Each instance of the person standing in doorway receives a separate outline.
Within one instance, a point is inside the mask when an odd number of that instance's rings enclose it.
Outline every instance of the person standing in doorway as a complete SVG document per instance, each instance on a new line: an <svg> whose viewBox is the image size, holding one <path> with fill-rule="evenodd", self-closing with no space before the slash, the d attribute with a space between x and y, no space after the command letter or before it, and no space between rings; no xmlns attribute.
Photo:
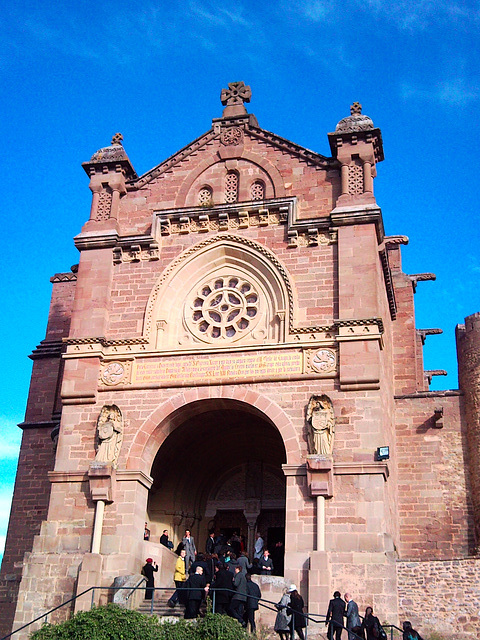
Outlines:
<svg viewBox="0 0 480 640"><path fill-rule="evenodd" d="M262 556L260 560L260 566L262 575L272 575L273 571L273 562L270 556L268 549L265 549Z"/></svg>
<svg viewBox="0 0 480 640"><path fill-rule="evenodd" d="M146 579L145 599L151 600L153 596L154 586L154 572L158 572L158 564L154 563L152 558L147 558L146 563L143 567L141 573Z"/></svg>
<svg viewBox="0 0 480 640"><path fill-rule="evenodd" d="M361 621L359 616L358 607L357 603L352 599L351 593L345 593L344 598L347 604L345 616L346 618L346 626L349 632L349 640L355 640L355 634L360 636L361 632Z"/></svg>
<svg viewBox="0 0 480 640"><path fill-rule="evenodd" d="M343 621L345 613L345 602L341 599L341 595L339 591L335 591L333 599L330 600L325 623L328 627L327 636L329 640L340 640L343 628Z"/></svg>
<svg viewBox="0 0 480 640"><path fill-rule="evenodd" d="M206 541L205 550L206 554L211 555L214 553L215 545L215 534L214 530L209 530L209 535Z"/></svg>
<svg viewBox="0 0 480 640"><path fill-rule="evenodd" d="M264 546L264 541L260 533L258 531L256 534L256 539L254 547L254 558L256 558L260 559L262 555L262 553Z"/></svg>
<svg viewBox="0 0 480 640"><path fill-rule="evenodd" d="M191 532L188 529L185 531L185 535L182 540L183 548L186 552L186 556L185 561L187 573L189 570L191 565L195 560L196 553L197 553L193 536L191 536Z"/></svg>

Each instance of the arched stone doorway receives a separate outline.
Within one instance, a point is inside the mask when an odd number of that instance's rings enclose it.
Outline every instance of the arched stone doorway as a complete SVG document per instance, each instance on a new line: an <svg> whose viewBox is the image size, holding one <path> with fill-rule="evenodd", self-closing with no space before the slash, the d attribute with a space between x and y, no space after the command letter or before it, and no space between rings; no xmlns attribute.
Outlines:
<svg viewBox="0 0 480 640"><path fill-rule="evenodd" d="M269 545L273 546L279 541L283 542L285 527L285 478L281 467L286 461L285 447L279 431L267 417L253 406L231 399L210 399L192 403L172 414L170 433L163 441L154 459L151 471L153 483L149 496L147 511L152 533L156 536L166 527L175 545L180 541L185 529L190 528L195 537L198 551L204 551L209 529L228 535L235 531L244 537L251 556L255 533L259 529Z"/></svg>

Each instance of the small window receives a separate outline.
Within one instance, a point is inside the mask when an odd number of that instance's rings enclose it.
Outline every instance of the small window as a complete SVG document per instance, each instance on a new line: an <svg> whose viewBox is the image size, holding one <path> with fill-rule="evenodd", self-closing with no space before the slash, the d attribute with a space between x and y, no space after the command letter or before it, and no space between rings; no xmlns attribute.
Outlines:
<svg viewBox="0 0 480 640"><path fill-rule="evenodd" d="M231 171L226 174L225 189L225 203L236 203L238 200L238 175L235 171Z"/></svg>
<svg viewBox="0 0 480 640"><path fill-rule="evenodd" d="M251 200L255 201L259 200L263 200L265 197L265 186L263 182L258 180L253 183L251 187Z"/></svg>
<svg viewBox="0 0 480 640"><path fill-rule="evenodd" d="M204 186L199 192L198 197L198 202L199 206L208 207L213 206L213 193L212 189L208 186Z"/></svg>

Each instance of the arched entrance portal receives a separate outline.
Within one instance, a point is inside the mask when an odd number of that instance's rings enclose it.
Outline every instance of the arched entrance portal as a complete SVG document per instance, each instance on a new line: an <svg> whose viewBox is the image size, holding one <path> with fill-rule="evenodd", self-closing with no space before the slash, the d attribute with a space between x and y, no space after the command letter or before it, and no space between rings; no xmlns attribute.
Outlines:
<svg viewBox="0 0 480 640"><path fill-rule="evenodd" d="M266 416L247 404L225 399L216 401L210 400L190 404L187 410L172 418L172 423L176 425L160 446L152 466L151 474L154 481L148 499L148 516L152 530L156 534L167 528L175 545L180 541L185 529L190 528L195 537L198 551L204 551L209 529L213 528L217 534L222 533L228 537L235 533L244 536L251 557L256 531L260 531L272 550L279 541L283 543L285 530L285 478L281 467L286 461L286 453L282 438L277 429ZM182 421L182 413L186 414Z"/></svg>

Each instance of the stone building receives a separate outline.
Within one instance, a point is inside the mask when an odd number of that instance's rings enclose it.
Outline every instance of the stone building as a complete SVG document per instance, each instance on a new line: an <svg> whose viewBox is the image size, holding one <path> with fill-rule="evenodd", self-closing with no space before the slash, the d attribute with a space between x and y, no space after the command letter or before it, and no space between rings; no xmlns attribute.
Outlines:
<svg viewBox="0 0 480 640"><path fill-rule="evenodd" d="M9 530L1 576L2 635L91 586L111 586L116 577L138 573L147 553L154 553L163 567L157 585L171 585L171 553L157 543L166 527L176 545L188 527L202 549L209 529L244 535L250 552L259 530L269 546L285 541L285 581L298 584L311 612L324 613L333 589L352 591L361 608L372 604L381 619L394 623L408 617L423 630L431 627L476 638L479 630L480 572L476 551L480 534L479 417L480 316L472 316L457 330L461 390L429 392L432 373L423 369L422 343L439 329L415 329L414 296L418 281L435 278L433 274L404 274L401 265L401 247L409 241L404 235L386 235L373 188L378 163L384 159L381 132L356 102L328 137L332 157L321 156L260 127L254 115L247 113L251 90L240 81L222 91L223 114L206 133L145 174L137 176L118 135L83 164L93 193L90 217L75 240L81 260L70 272L55 274L47 335L31 355L34 363ZM145 521L151 530L150 542L142 540Z"/></svg>

